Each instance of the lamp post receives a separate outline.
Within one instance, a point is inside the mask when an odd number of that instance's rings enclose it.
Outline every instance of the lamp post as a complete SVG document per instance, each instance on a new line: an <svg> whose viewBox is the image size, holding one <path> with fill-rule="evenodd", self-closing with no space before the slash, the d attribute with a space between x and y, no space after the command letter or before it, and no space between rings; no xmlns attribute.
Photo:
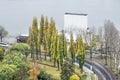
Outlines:
<svg viewBox="0 0 120 80"><path fill-rule="evenodd" d="M110 63L109 61L111 72L112 70L112 53L114 48L108 46L108 51L110 56L109 57L110 61L109 59Z"/></svg>
<svg viewBox="0 0 120 80"><path fill-rule="evenodd" d="M117 74L116 75L118 80L119 80L120 68L120 63L118 62L120 62L119 58L119 54L118 53L117 55L117 59L115 60L116 70ZM119 53L120 53L120 48L118 52Z"/></svg>
<svg viewBox="0 0 120 80"><path fill-rule="evenodd" d="M2 43L2 31L0 31L0 37Z"/></svg>
<svg viewBox="0 0 120 80"><path fill-rule="evenodd" d="M92 40L91 36L92 38L92 33L89 29L88 27L87 30L87 34L89 34L89 39L90 37L89 41L90 39L89 43L90 51L90 57L92 60Z"/></svg>
<svg viewBox="0 0 120 80"><path fill-rule="evenodd" d="M89 29L88 27L87 29L87 33L89 37L89 43L88 44L90 48L89 51L90 49L90 57L92 65L91 65L90 69L93 70L92 68L93 68L92 55L92 33Z"/></svg>

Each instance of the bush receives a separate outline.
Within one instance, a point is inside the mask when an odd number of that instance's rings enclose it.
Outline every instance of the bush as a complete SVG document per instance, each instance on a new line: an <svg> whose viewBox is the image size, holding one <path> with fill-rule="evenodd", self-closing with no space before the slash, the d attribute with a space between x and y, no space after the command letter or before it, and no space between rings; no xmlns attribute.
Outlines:
<svg viewBox="0 0 120 80"><path fill-rule="evenodd" d="M39 75L38 76L38 80L56 80L54 79L53 79L51 75L47 73L43 70L41 70Z"/></svg>
<svg viewBox="0 0 120 80"><path fill-rule="evenodd" d="M30 54L31 50L30 46L28 44L24 43L18 43L14 45L8 50L11 51L17 51L21 53L25 56L26 56L26 59L29 54Z"/></svg>
<svg viewBox="0 0 120 80"><path fill-rule="evenodd" d="M2 61L4 56L4 50L1 46L0 48L0 61Z"/></svg>
<svg viewBox="0 0 120 80"><path fill-rule="evenodd" d="M71 76L70 79L71 80L80 80L80 78L76 75L75 74Z"/></svg>

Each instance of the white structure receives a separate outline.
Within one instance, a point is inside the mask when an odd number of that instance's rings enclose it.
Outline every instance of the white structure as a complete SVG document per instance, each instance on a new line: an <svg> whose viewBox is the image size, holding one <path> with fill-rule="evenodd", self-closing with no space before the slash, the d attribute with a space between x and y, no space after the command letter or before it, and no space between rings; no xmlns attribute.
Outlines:
<svg viewBox="0 0 120 80"><path fill-rule="evenodd" d="M80 34L80 31L86 30L88 26L88 20L87 16L88 18L87 14L83 14L71 13L65 13L64 16L64 26L65 34L69 42L70 40L70 34L72 31L74 38L74 40L76 40L76 36L79 32Z"/></svg>

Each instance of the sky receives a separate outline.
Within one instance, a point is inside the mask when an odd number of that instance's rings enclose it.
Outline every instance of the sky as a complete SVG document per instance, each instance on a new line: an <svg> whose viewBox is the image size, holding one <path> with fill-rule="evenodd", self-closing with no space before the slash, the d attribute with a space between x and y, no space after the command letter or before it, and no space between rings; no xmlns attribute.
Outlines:
<svg viewBox="0 0 120 80"><path fill-rule="evenodd" d="M120 25L120 9L119 11L120 5L120 0L0 0L0 25L4 27L9 33L9 35L27 34L28 34L29 27L31 26L33 17L35 17L35 15L38 19L38 23L40 23L40 17L43 13L44 16L48 16L48 18L53 17L54 21L55 19L57 29L62 30L64 26L64 13L66 12L88 14L88 27L93 27L91 26L98 27L102 26L104 25L104 21L109 19L110 20L113 22L114 22L115 26L119 29Z"/></svg>

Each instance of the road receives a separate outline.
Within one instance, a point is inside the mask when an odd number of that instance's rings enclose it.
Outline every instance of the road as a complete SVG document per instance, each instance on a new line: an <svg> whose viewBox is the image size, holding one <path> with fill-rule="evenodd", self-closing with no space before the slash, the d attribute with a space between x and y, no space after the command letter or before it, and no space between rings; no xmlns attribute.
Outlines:
<svg viewBox="0 0 120 80"><path fill-rule="evenodd" d="M116 80L114 75L111 73L113 72L111 72L104 66L100 64L95 62L96 61L85 60L85 65L84 66L88 67L89 69L91 64L92 68L92 69L94 73L98 76L99 80Z"/></svg>

